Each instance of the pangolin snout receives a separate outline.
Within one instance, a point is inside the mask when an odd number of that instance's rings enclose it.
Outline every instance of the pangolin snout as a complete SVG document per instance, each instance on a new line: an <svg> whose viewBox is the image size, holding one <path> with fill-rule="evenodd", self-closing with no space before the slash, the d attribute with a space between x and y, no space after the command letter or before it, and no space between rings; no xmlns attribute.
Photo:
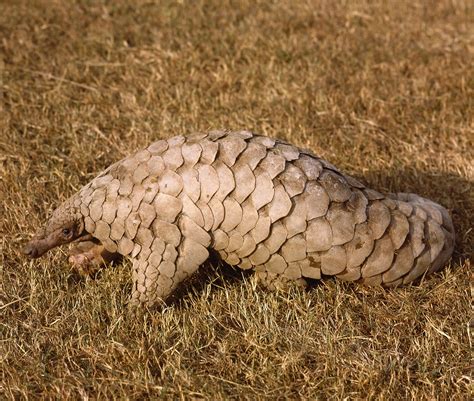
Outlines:
<svg viewBox="0 0 474 401"><path fill-rule="evenodd" d="M40 256L38 250L36 246L30 242L24 246L24 247L22 251L27 257L32 258L36 258Z"/></svg>

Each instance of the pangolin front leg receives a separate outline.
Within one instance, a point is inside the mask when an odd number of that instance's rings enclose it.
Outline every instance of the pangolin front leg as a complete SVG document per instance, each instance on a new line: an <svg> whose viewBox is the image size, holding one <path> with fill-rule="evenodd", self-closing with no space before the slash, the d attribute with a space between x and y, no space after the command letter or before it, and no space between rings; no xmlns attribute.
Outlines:
<svg viewBox="0 0 474 401"><path fill-rule="evenodd" d="M133 261L133 278L132 303L143 303L152 305L161 300L166 299L181 282L192 275L209 257L208 248L212 239L206 231L187 216L181 215L176 224L160 221L155 222L154 230L160 234L152 243L150 248L146 250L142 249L138 258Z"/></svg>
<svg viewBox="0 0 474 401"><path fill-rule="evenodd" d="M120 254L133 260L133 301L152 304L164 299L207 258L209 248L217 251L223 260L242 269L253 269L262 283L270 288L284 287L291 283L304 286L307 280L331 276L372 285L394 286L409 283L427 273L438 270L447 262L454 248L454 232L450 216L442 206L413 194L391 194L386 196L370 189L351 177L343 174L334 166L310 152L280 141L245 131L238 132L214 131L158 141L109 167L56 210L45 228L39 232L25 248L25 253L31 257L38 257L52 247L91 235L111 254Z"/></svg>
<svg viewBox="0 0 474 401"><path fill-rule="evenodd" d="M79 242L69 250L69 255L68 260L72 265L73 269L77 271L80 274L86 276L92 276L96 273L103 267L108 265L113 262L118 262L121 258L121 254L109 252L99 241L93 239Z"/></svg>

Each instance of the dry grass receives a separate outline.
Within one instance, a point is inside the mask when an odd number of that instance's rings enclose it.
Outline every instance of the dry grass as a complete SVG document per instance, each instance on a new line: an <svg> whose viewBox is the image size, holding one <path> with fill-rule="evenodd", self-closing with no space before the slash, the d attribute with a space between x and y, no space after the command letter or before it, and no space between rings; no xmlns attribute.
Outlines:
<svg viewBox="0 0 474 401"><path fill-rule="evenodd" d="M470 386L469 287L474 215L473 174L473 10L468 0L410 1L180 1L24 1L2 1L0 5L0 366L0 399L194 398L433 399L468 399ZM214 264L163 311L134 311L124 307L130 290L129 262L106 270L98 280L81 281L69 272L64 251L54 251L40 261L26 261L19 252L20 245L38 226L52 208L113 161L158 138L185 132L222 127L251 129L308 147L380 190L410 190L431 198L451 208L457 231L457 245L451 266L417 286L388 291L327 280L309 291L278 294L254 288L251 279Z"/></svg>

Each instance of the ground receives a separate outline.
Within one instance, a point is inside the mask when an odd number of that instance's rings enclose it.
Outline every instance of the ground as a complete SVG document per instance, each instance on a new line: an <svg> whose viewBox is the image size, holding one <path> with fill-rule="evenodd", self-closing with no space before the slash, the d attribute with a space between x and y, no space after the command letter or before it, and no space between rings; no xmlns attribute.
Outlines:
<svg viewBox="0 0 474 401"><path fill-rule="evenodd" d="M16 1L1 1L0 43L0 399L209 398L278 399L470 399L470 288L474 209L473 178L473 9L470 1L306 1L302 0L254 1ZM447 206L453 216L457 234L455 254L446 269L412 286L387 291L329 279L308 289L275 294L255 287L252 278L213 261L169 306L156 310L133 310L126 305L131 285L129 261L106 269L94 279L82 279L70 271L65 250L54 250L42 259L29 261L20 254L21 246L42 223L51 210L114 161L159 138L215 128L250 129L310 148L342 169L380 191L413 191Z"/></svg>

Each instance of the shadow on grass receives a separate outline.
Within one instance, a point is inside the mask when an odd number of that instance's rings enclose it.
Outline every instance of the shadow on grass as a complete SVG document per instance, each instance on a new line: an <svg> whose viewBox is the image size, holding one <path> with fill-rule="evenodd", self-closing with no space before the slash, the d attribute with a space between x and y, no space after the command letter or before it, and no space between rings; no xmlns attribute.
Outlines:
<svg viewBox="0 0 474 401"><path fill-rule="evenodd" d="M210 251L210 257L198 270L193 276L180 285L168 299L166 303L167 305L181 308L186 306L191 297L197 296L204 291L205 287L211 284L214 291L219 291L225 288L230 288L241 285L244 280L249 280L253 273L251 270L242 270L237 267L229 265L221 260L216 251Z"/></svg>

